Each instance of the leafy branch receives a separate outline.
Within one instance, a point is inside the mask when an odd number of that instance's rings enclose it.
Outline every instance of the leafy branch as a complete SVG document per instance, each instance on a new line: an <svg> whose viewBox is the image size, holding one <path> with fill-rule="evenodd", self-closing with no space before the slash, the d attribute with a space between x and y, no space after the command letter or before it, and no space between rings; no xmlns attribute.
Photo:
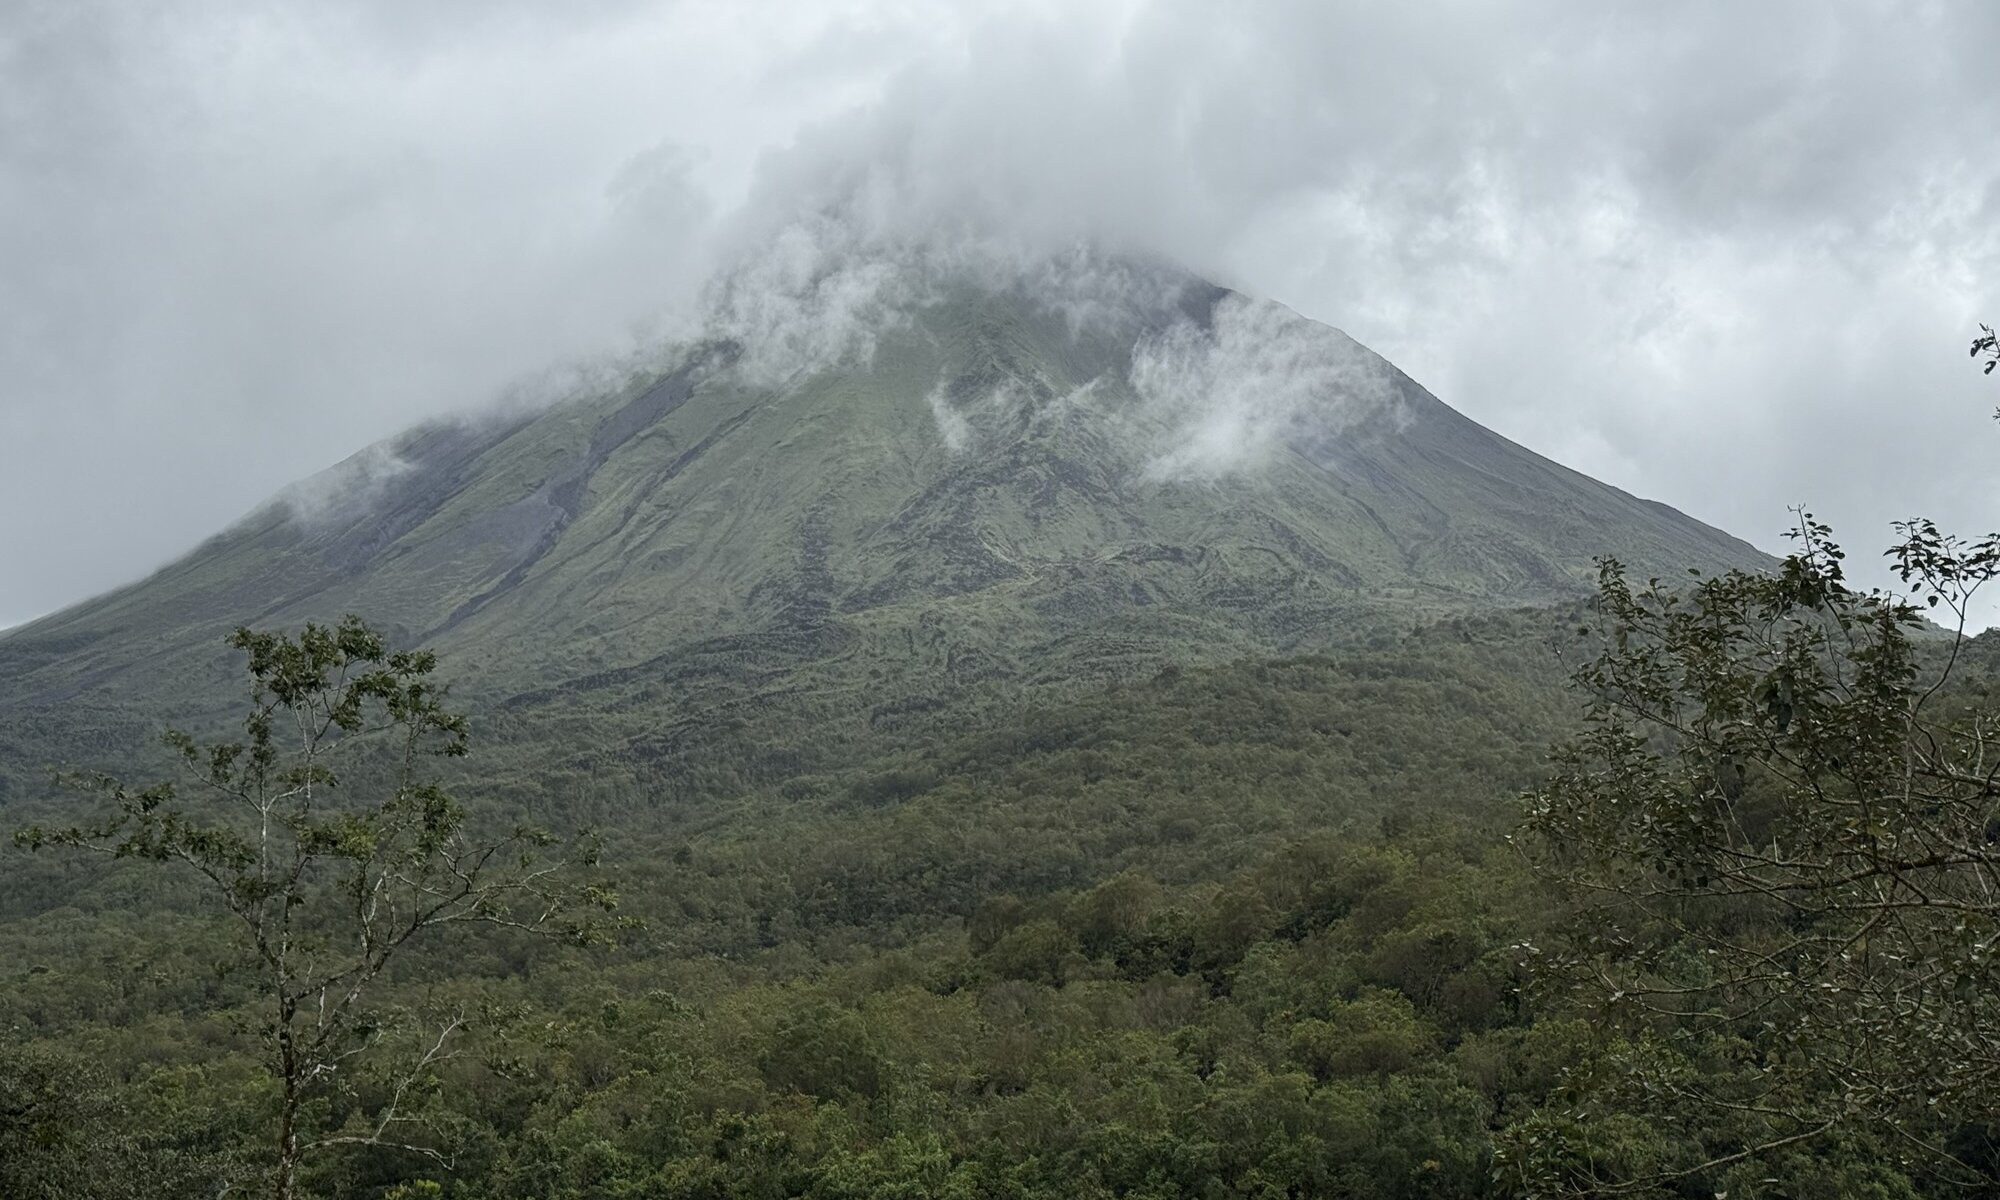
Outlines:
<svg viewBox="0 0 2000 1200"><path fill-rule="evenodd" d="M310 1132L305 1118L347 1064L377 1048L385 1022L375 996L391 965L428 936L452 926L483 924L582 944L602 939L618 897L609 888L576 875L597 862L598 845L590 838L562 848L548 831L521 825L497 836L480 831L456 796L424 772L429 761L467 754L467 721L446 706L446 689L432 680L436 659L429 651L390 651L379 633L350 616L334 627L308 624L298 636L238 629L229 643L246 654L252 692L241 739L205 743L178 729L163 735L174 761L174 777L136 790L102 773L71 773L58 781L99 800L106 811L96 822L58 829L24 828L15 840L30 849L65 848L179 866L199 878L236 926L266 1008L268 1064L281 1087L272 1170L273 1196L292 1197L300 1163L310 1154L345 1145L394 1147L443 1163L448 1157L434 1144L402 1139L409 1088L445 1058L466 1023L457 1015L439 1027L364 1132Z"/></svg>

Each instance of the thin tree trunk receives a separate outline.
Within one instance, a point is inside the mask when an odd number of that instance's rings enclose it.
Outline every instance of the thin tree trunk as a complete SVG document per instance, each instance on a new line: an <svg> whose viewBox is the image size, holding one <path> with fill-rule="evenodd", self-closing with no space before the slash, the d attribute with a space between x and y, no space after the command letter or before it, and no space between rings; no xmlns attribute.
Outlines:
<svg viewBox="0 0 2000 1200"><path fill-rule="evenodd" d="M291 1003L281 998L279 1015L278 1036L283 1089L278 1144L278 1156L274 1195L277 1200L294 1200L298 1157L298 1135L297 1120L300 1103L300 1084L296 1048L293 1041Z"/></svg>

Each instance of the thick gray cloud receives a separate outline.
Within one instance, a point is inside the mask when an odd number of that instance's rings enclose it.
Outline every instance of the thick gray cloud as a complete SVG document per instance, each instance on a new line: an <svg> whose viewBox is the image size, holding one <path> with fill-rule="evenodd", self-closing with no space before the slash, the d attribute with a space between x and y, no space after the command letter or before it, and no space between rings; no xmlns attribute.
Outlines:
<svg viewBox="0 0 2000 1200"><path fill-rule="evenodd" d="M2000 89L1989 61L2000 10L1927 4L1255 5L898 4L157 4L63 0L0 19L0 625L73 601L158 565L290 483L420 418L562 385L546 368L628 351L676 327L712 270L832 209L861 241L968 232L1027 253L1084 239L1161 254L1349 331L1476 419L1570 464L1774 547L1795 501L1832 519L1857 550L1885 541L1889 520L1920 512L1967 531L1995 525L1993 387L1963 357L1977 320L2000 317Z"/></svg>

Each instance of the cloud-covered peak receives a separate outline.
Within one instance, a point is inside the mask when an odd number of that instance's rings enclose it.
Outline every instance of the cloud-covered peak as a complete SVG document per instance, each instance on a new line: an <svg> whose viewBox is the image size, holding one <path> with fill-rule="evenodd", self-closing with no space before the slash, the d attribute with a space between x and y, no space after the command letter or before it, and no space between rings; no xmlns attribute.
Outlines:
<svg viewBox="0 0 2000 1200"><path fill-rule="evenodd" d="M46 609L140 572L331 460L427 417L477 406L552 363L616 360L714 318L806 358L861 346L840 316L895 308L892 245L975 246L995 263L1053 261L1077 243L1150 254L1348 330L1471 416L1584 469L1757 537L1801 497L1863 541L1914 510L1964 528L1991 524L1989 389L1959 361L1975 322L2000 314L1999 87L1989 59L2000 10L1820 3L1346 6L1293 0L1223 9L1171 0L913 7L853 0L724 6L605 0L580 5L223 3L164 7L110 0L29 0L0 21L0 360L9 384L0 414L0 611ZM804 331L785 295L830 318Z"/></svg>

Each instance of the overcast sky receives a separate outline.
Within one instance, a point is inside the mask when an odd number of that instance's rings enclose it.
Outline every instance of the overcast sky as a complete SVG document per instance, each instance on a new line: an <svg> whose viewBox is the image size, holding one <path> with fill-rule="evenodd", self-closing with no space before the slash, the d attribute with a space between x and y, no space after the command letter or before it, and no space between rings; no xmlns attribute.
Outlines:
<svg viewBox="0 0 2000 1200"><path fill-rule="evenodd" d="M590 3L9 0L0 14L0 627L143 575L294 481L426 416L478 407L550 363L585 361L643 342L727 254L814 198L865 191L880 222L1006 221L1030 237L1098 237L1147 248L1350 332L1476 420L1563 462L1776 549L1794 502L1830 520L1859 559L1888 542L1890 520L1921 513L1968 533L2000 527L2000 380L1981 379L1965 352L1979 320L2000 321L2000 6L1981 4L1699 4L971 3Z"/></svg>

